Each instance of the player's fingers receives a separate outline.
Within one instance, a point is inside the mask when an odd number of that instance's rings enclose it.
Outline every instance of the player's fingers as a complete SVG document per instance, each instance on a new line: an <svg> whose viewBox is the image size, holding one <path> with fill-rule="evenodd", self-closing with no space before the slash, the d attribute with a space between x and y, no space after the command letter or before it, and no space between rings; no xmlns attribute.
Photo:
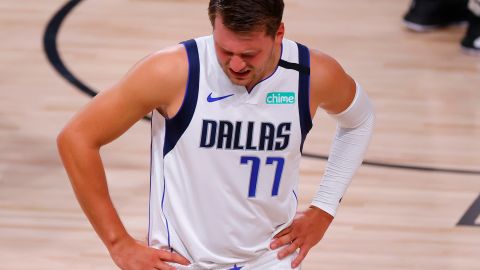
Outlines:
<svg viewBox="0 0 480 270"><path fill-rule="evenodd" d="M176 270L176 268L163 262L159 261L154 267L154 269L159 270Z"/></svg>
<svg viewBox="0 0 480 270"><path fill-rule="evenodd" d="M300 249L299 253L292 262L291 265L292 268L295 268L299 266L304 259L308 253L310 249L310 247L306 247L306 245L304 245L300 247Z"/></svg>
<svg viewBox="0 0 480 270"><path fill-rule="evenodd" d="M295 252L295 251L299 246L297 242L293 241L293 242L289 244L289 245L284 248L279 252L277 257L280 259L282 259L291 254Z"/></svg>
<svg viewBox="0 0 480 270"><path fill-rule="evenodd" d="M188 259L177 253L174 253L172 262L174 262L184 265L188 265L192 263L188 260Z"/></svg>
<svg viewBox="0 0 480 270"><path fill-rule="evenodd" d="M291 232L292 230L292 226L290 226L286 228L281 231L274 236L274 238L278 238L283 236Z"/></svg>
<svg viewBox="0 0 480 270"><path fill-rule="evenodd" d="M287 234L275 239L271 242L270 247L272 249L276 249L280 247L290 243L292 242L294 238L292 234L290 233L291 234Z"/></svg>
<svg viewBox="0 0 480 270"><path fill-rule="evenodd" d="M164 250L158 250L158 254L159 258L163 261L178 263L184 265L188 265L190 264L189 260L177 253Z"/></svg>

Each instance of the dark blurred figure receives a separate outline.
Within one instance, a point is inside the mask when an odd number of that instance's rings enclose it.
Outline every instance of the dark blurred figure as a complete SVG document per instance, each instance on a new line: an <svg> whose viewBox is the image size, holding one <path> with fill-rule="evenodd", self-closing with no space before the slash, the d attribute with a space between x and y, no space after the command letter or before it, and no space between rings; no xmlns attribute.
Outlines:
<svg viewBox="0 0 480 270"><path fill-rule="evenodd" d="M480 0L413 0L408 11L404 17L404 22L407 27L413 31L422 32L428 31L461 23L468 22L467 32L461 42L462 49L468 53L480 55Z"/></svg>

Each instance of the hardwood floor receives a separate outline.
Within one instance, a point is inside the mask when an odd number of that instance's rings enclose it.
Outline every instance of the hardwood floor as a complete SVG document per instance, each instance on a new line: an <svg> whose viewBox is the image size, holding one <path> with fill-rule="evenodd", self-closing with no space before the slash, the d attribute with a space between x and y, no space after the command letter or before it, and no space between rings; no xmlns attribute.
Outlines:
<svg viewBox="0 0 480 270"><path fill-rule="evenodd" d="M373 99L377 113L376 131L366 159L374 164L363 166L357 174L327 235L310 253L303 265L303 270L400 269L471 270L480 269L480 220L477 215L472 225L456 225L480 194L480 58L462 54L458 45L466 28L457 27L421 34L406 31L400 20L409 1L366 0L354 1L286 0L285 20L287 37L332 55L360 83ZM0 206L0 269L10 270L31 269L116 269L105 249L79 208L56 151L55 138L62 127L90 98L62 78L47 60L42 45L45 28L57 10L65 4L64 0L14 1L0 1ZM151 52L193 37L209 34L211 30L206 11L208 1L192 0L108 0L98 1L84 0L68 14L60 29L57 44L62 60L75 76L94 90L100 91L117 82L133 64ZM148 206L150 125L141 120L121 138L105 148L102 152L114 202L129 231L140 240L146 238ZM321 112L314 120L315 125L305 144L305 153L327 155L335 123ZM308 205L320 180L325 164L323 159L303 158L301 167L300 209Z"/></svg>

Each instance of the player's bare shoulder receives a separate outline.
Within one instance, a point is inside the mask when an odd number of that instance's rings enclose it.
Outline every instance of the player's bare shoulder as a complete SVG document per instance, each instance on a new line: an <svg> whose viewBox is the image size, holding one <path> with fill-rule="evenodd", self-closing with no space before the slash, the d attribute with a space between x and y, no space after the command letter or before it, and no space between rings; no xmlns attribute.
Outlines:
<svg viewBox="0 0 480 270"><path fill-rule="evenodd" d="M312 49L310 51L310 59L311 63L310 67L311 71L310 80L311 80L310 93L310 98L311 110L320 107L331 113L339 113L351 103L355 94L355 82L345 71L339 63L332 57L318 50Z"/></svg>
<svg viewBox="0 0 480 270"><path fill-rule="evenodd" d="M188 77L188 59L186 51L183 45L180 44L160 50L153 53L146 58L149 63L150 67L155 72L154 74L162 80L162 86L178 86L178 84L186 84ZM171 85L164 85L166 84L173 84Z"/></svg>
<svg viewBox="0 0 480 270"><path fill-rule="evenodd" d="M153 106L157 108L167 110L170 105L177 103L178 99L183 99L184 90L186 86L188 78L188 60L185 48L181 44L157 51L147 56L141 60L132 68L121 82L122 87L134 91L136 96Z"/></svg>

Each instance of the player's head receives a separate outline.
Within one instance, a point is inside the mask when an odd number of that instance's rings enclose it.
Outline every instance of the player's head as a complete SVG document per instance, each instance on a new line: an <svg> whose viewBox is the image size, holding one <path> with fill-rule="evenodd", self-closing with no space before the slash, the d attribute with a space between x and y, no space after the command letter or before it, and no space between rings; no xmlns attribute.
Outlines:
<svg viewBox="0 0 480 270"><path fill-rule="evenodd" d="M274 38L281 24L283 15L284 5L283 0L210 0L208 11L210 20L214 28L215 26L215 20L218 16L222 17L223 25L230 30L237 33L248 33L256 31L265 31L267 35Z"/></svg>
<svg viewBox="0 0 480 270"><path fill-rule="evenodd" d="M236 84L248 86L261 80L266 74L271 66L277 64L272 62L283 38L284 30L282 20L284 5L283 0L210 0L208 11L210 20L212 24L217 56L220 64L231 81Z"/></svg>

